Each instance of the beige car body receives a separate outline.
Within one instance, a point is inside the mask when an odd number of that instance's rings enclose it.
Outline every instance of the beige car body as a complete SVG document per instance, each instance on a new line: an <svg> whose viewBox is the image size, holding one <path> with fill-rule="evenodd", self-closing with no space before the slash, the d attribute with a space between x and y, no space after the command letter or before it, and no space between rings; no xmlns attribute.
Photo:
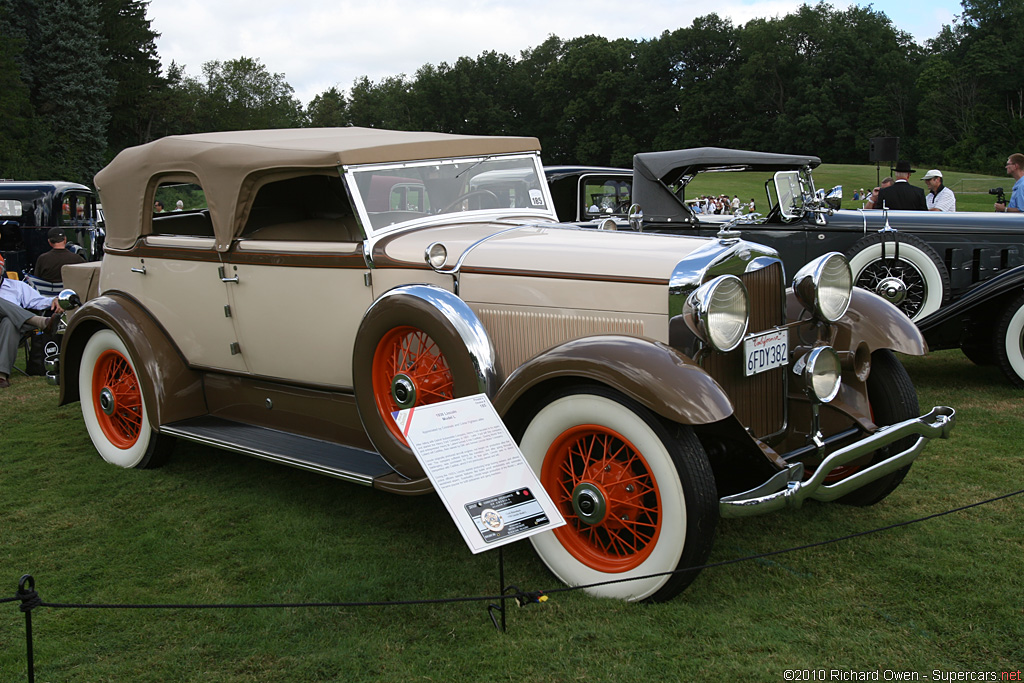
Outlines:
<svg viewBox="0 0 1024 683"><path fill-rule="evenodd" d="M349 128L215 133L167 138L124 151L95 178L108 221L103 267L66 268L64 277L85 303L71 318L60 360L61 404L79 400L104 423L100 382L90 373L90 340L102 330L113 331L131 360L145 407L143 433L189 439L391 491L418 495L433 490L407 445L394 439L373 384L380 340L391 329L409 325L427 330L447 358L456 394L486 392L515 435L522 433L545 394L574 386L599 386L671 424L692 428L708 450L725 443L711 461L723 514L747 514L771 507L798 488L804 461L820 462L828 451L882 446L866 390L872 352L887 349L918 355L927 351L918 330L893 307L873 295L856 291L846 316L831 324L817 319L785 284L776 253L728 234L715 239L589 230L557 223L534 138L456 136ZM688 317L689 294L718 276L740 279L751 294L750 333L780 329L791 339L791 363L745 378L738 355L712 351ZM836 400L818 407L789 367L817 347L833 348L844 366ZM266 208L263 198L306 181L345 192L344 210L309 216L302 200ZM150 210L161 187L182 183L202 187L207 207L170 216ZM907 420L901 428L922 438L891 468L908 464L929 437L948 434L953 411ZM295 454L314 446L326 450L319 460ZM384 204L373 198L374 187L390 188ZM425 205L439 178L448 185ZM835 436L828 448L811 446ZM810 457L786 459L809 448Z"/></svg>

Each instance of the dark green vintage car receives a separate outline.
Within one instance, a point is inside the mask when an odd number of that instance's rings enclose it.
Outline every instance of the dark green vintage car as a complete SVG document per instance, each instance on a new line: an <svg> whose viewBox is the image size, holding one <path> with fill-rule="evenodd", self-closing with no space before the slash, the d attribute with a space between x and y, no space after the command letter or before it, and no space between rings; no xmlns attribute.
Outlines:
<svg viewBox="0 0 1024 683"><path fill-rule="evenodd" d="M4 257L8 270L23 273L32 269L39 255L50 249L46 234L52 227L63 227L73 249L80 250L86 260L99 260L102 256L102 222L95 195L89 187L75 183L60 181L0 181L0 250Z"/></svg>
<svg viewBox="0 0 1024 683"><path fill-rule="evenodd" d="M932 350L960 347L974 362L998 365L1013 385L1024 388L1024 215L1007 213L856 210L835 210L814 186L813 171L820 163L819 157L715 148L700 148L636 154L632 170L591 167L550 167L545 170L560 219L598 227L707 236L717 235L727 223L747 238L777 249L788 274L822 253L839 252L848 257L856 284L894 303L922 329ZM763 174L768 210L756 216L698 214L687 200L686 186L701 173L752 171ZM615 195L630 198L630 208L601 199Z"/></svg>

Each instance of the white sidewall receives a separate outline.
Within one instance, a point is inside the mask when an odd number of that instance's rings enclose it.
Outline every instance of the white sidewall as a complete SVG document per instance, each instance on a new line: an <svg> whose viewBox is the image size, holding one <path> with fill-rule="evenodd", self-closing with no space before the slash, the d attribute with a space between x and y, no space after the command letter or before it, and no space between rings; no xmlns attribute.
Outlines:
<svg viewBox="0 0 1024 683"><path fill-rule="evenodd" d="M641 565L627 572L609 573L594 570L573 557L560 543L553 532L533 536L530 540L541 559L558 578L568 585L588 584L674 570L678 567L685 543L687 523L683 490L676 467L660 438L644 420L624 406L608 398L587 394L579 394L560 398L544 407L531 421L522 439L521 450L535 472L540 476L544 458L550 445L567 429L582 424L597 424L614 430L630 441L642 454L656 480L661 499L661 531L655 549ZM648 579L618 583L588 589L589 593L597 596L640 601L654 594L669 580L670 576L659 576Z"/></svg>
<svg viewBox="0 0 1024 683"><path fill-rule="evenodd" d="M901 260L906 260L914 264L923 275L927 291L922 307L911 320L922 319L940 308L944 293L941 275L930 256L920 249L910 244L900 243L899 248L899 255ZM873 244L865 248L850 259L850 265L853 275L854 283L858 280L866 267L872 263L882 259L882 244ZM887 256L891 256L893 249L892 242L886 242L885 251Z"/></svg>
<svg viewBox="0 0 1024 683"><path fill-rule="evenodd" d="M1019 379L1024 380L1024 355L1022 355L1022 334L1024 334L1024 304L1012 316L1002 341L1009 364Z"/></svg>
<svg viewBox="0 0 1024 683"><path fill-rule="evenodd" d="M110 330L104 329L93 335L86 344L81 361L79 373L79 390L84 422L94 446L104 460L119 467L130 468L137 466L144 458L153 435L149 422L149 418L144 399L142 403L142 422L139 437L133 446L127 449L118 448L108 440L100 426L96 414L95 398L92 392L92 380L96 363L102 353L111 349L119 352L128 360L137 378L139 374L125 345L117 335Z"/></svg>

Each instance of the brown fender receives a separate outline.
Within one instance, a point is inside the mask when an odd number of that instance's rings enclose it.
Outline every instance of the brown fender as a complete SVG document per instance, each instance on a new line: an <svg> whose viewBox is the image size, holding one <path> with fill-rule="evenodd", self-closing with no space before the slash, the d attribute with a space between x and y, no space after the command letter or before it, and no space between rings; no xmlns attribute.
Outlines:
<svg viewBox="0 0 1024 683"><path fill-rule="evenodd" d="M89 338L100 329L107 328L117 334L125 344L135 364L153 427L204 414L207 410L202 388L201 374L189 368L184 358L163 329L135 300L117 292L109 292L90 300L74 311L65 334L60 359L60 371L61 377L59 405L78 401L80 397L79 372L82 353Z"/></svg>
<svg viewBox="0 0 1024 683"><path fill-rule="evenodd" d="M587 380L607 385L634 399L661 416L681 424L705 424L721 420L734 413L731 401L715 380L691 360L671 347L660 342L628 336L602 335L573 340L543 352L518 368L501 386L493 401L496 410L504 417L528 391L543 384L560 381Z"/></svg>
<svg viewBox="0 0 1024 683"><path fill-rule="evenodd" d="M844 317L836 323L837 335L834 341L834 346L838 352L853 351L863 342L870 352L880 349L889 349L901 353L918 356L925 355L928 349L922 333L912 321L896 307L878 295L858 287L853 287L850 306ZM790 289L787 293L787 310L789 319L794 320L808 316Z"/></svg>

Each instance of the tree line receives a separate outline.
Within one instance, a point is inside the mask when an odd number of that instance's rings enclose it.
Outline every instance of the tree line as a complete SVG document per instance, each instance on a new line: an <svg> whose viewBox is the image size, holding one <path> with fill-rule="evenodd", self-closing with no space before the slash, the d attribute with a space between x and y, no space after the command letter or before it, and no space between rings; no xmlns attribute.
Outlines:
<svg viewBox="0 0 1024 683"><path fill-rule="evenodd" d="M822 1L781 17L752 20L741 26L712 13L650 40L610 39L592 35L566 40L553 36L515 56L490 51L375 81L360 76L347 91L332 87L303 106L284 76L251 57L203 63L200 76L191 76L177 62L162 70L144 0L0 0L0 178L58 178L86 182L121 149L166 135L222 130L319 126L362 126L472 134L531 135L541 140L545 162L629 166L634 152L702 146L720 146L789 153L812 153L831 163L867 163L870 137L899 136L900 156L928 166L999 173L1007 155L1024 149L1024 4L1016 0L962 0L963 13L922 46L870 5L838 9Z"/></svg>

